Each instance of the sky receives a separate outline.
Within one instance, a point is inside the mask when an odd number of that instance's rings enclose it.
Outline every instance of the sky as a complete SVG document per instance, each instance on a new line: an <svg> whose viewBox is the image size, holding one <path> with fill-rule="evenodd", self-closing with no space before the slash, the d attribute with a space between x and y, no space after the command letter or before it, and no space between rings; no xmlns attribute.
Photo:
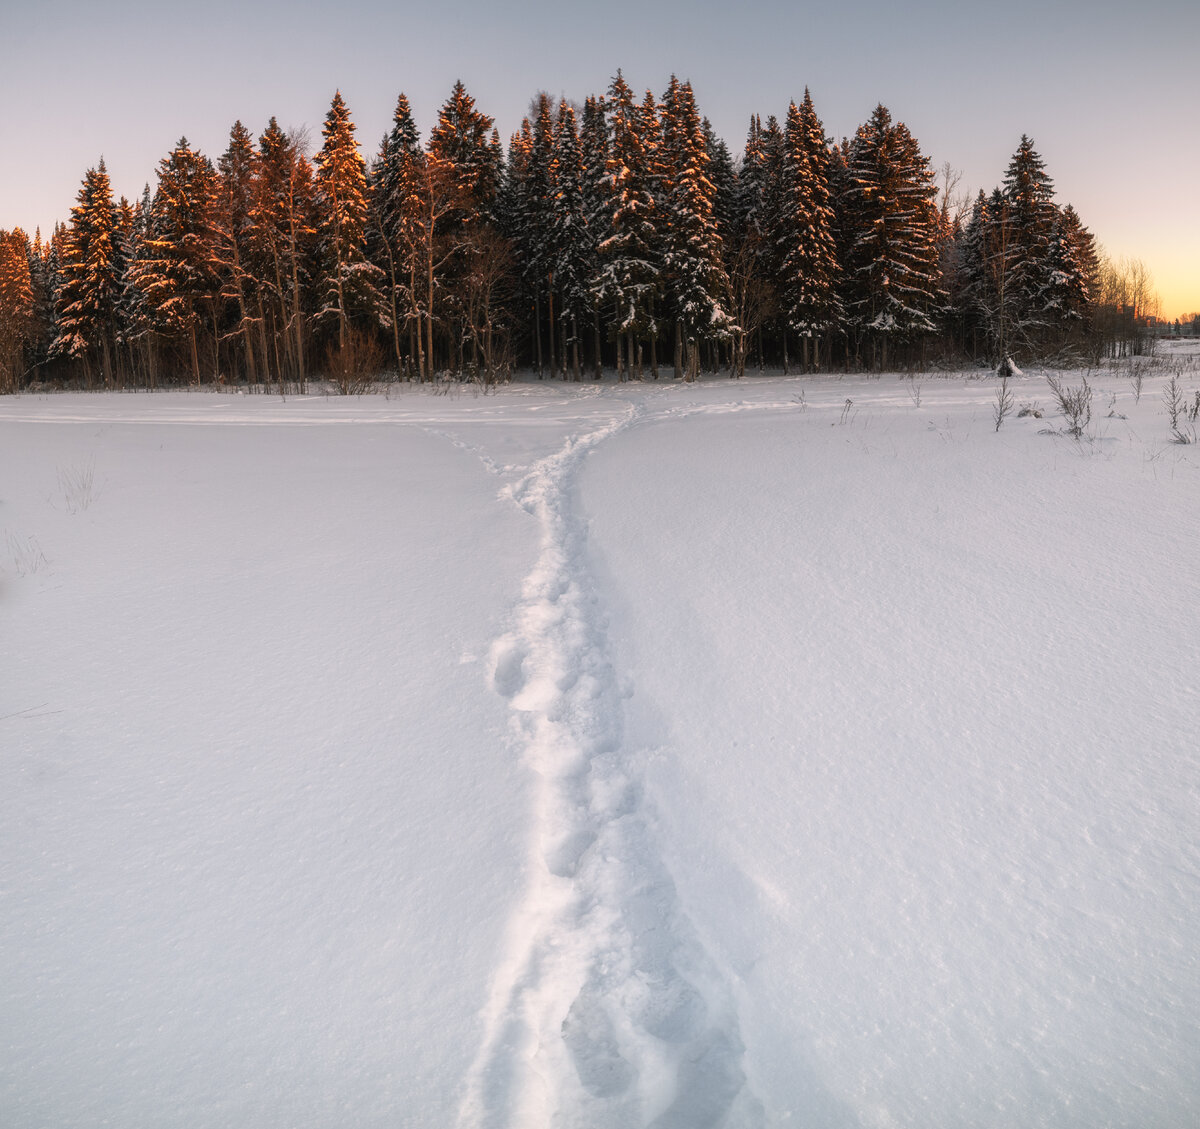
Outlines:
<svg viewBox="0 0 1200 1129"><path fill-rule="evenodd" d="M48 229L68 217L84 173L104 158L116 194L135 198L181 135L215 159L227 146L230 125L240 118L256 136L273 114L286 127L307 127L315 146L333 93L342 90L366 155L375 152L402 89L425 136L457 78L508 140L539 89L578 100L605 90L619 67L634 90L663 92L672 73L691 81L701 110L736 155L742 148L751 113L783 115L808 86L828 135L850 136L880 102L912 130L935 169L948 163L961 174L959 188L972 193L998 185L1023 133L1034 139L1063 204L1072 203L1110 256L1140 258L1151 270L1166 317L1200 310L1200 149L1195 133L1200 77L1194 54L1200 38L1200 5L1193 0L1149 0L1137 5L1101 0L1010 0L1006 3L870 0L815 5L789 0L572 2L458 0L453 6L378 0L173 3L0 0L6 50L0 81L0 228Z"/></svg>

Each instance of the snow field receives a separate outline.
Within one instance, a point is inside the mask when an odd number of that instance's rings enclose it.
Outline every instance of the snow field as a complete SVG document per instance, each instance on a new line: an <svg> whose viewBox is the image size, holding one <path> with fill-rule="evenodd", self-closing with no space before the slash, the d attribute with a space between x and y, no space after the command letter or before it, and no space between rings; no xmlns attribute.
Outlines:
<svg viewBox="0 0 1200 1129"><path fill-rule="evenodd" d="M518 385L490 397L335 400L194 395L23 398L0 403L0 638L10 671L0 698L0 1123L24 1126L289 1125L634 1126L1192 1125L1200 1107L1200 967L1193 952L1200 910L1195 449L1169 444L1154 380L1136 405L1120 377L1095 377L1097 418L1083 443L1047 433L1059 420L1012 417L994 433L991 381L836 378L592 387ZM94 464L94 498L71 513L60 472ZM1051 399L1034 373L1012 383L1019 402Z"/></svg>

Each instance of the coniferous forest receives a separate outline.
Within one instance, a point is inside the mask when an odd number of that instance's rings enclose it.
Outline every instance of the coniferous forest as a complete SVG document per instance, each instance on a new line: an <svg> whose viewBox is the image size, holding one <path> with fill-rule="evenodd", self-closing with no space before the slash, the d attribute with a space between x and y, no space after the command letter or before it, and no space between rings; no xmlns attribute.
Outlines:
<svg viewBox="0 0 1200 1129"><path fill-rule="evenodd" d="M851 138L829 139L807 90L782 118L753 116L740 153L715 136L685 81L638 98L619 71L606 92L577 105L540 94L508 146L459 81L424 142L401 93L390 129L369 161L362 156L349 107L335 94L315 154L271 119L257 138L238 121L216 163L182 139L162 160L139 200L114 199L104 161L85 173L70 218L48 235L0 230L0 392L54 384L91 388L140 388L211 383L300 390L317 377L351 392L378 378L503 380L520 367L560 379L694 377L705 372L864 370L970 363L1088 361L1140 351L1139 314L1150 298L1151 283L1140 263L1109 263L1075 209L1055 201L1053 183L1032 141L1023 136L1000 186L971 200L960 197L949 165L938 177L909 129L880 104Z"/></svg>

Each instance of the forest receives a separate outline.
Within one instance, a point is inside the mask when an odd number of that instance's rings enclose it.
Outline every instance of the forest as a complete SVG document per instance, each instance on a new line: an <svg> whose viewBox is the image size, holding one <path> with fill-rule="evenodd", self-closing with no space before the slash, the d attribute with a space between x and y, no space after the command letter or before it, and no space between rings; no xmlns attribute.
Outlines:
<svg viewBox="0 0 1200 1129"><path fill-rule="evenodd" d="M404 93L374 157L364 160L349 109L339 92L332 98L317 153L272 118L256 139L239 120L216 163L180 138L138 200L115 199L103 159L84 175L70 218L48 234L0 229L0 392L53 385L92 389L211 384L301 390L316 378L353 392L382 379L502 381L524 368L548 378L694 379L702 372L918 369L944 364L1091 363L1144 350L1154 284L1140 261L1109 261L1072 205L1056 203L1053 182L1032 140L1022 136L1000 186L969 199L949 163L936 173L908 128L879 104L851 138L828 138L808 91L782 117L752 117L743 149L735 155L701 115L689 83L672 78L664 94L637 97L619 70L607 91L577 104L540 93L505 150L492 120L457 81L423 144Z"/></svg>

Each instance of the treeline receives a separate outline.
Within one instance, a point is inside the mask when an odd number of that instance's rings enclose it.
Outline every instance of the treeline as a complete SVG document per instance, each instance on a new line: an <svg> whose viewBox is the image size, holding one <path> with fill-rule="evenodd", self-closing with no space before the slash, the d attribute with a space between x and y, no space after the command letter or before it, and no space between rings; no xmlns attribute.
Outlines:
<svg viewBox="0 0 1200 1129"><path fill-rule="evenodd" d="M619 71L605 95L588 97L581 107L540 94L508 147L459 82L423 145L404 94L376 156L364 162L346 103L335 94L315 156L272 119L256 141L239 121L216 165L181 138L138 201L114 200L104 161L86 172L69 222L31 240L20 229L0 232L0 391L51 381L103 388L214 382L302 388L316 375L348 388L386 372L418 381L449 373L495 381L519 367L577 380L613 369L621 379L669 372L691 380L703 369L741 375L750 364L789 371L924 365L932 361L1114 355L1141 349L1140 316L1153 296L1144 267L1106 263L1074 208L1055 204L1052 182L1030 140L1023 137L1000 187L972 202L956 199L949 167L941 189L915 138L880 105L850 139L829 140L808 93L779 120L755 116L737 160L700 115L690 85L672 78L664 95L637 98Z"/></svg>

